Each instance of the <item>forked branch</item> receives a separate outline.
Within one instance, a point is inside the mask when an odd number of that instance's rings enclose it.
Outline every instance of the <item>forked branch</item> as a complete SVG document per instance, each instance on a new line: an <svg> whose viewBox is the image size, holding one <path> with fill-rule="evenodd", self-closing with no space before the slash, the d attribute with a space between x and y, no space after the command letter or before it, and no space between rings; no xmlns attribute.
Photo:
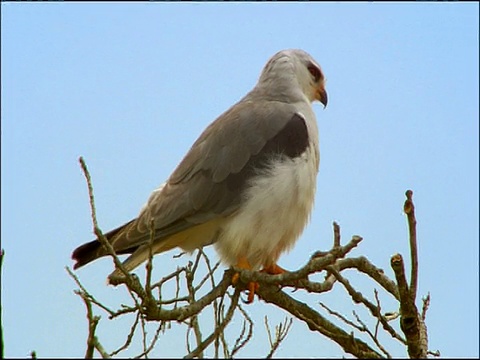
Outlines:
<svg viewBox="0 0 480 360"><path fill-rule="evenodd" d="M143 350L137 357L148 357L162 333L167 331L172 320L187 327L186 358L203 357L209 348L214 350L215 357L219 356L221 346L225 357L233 357L252 340L254 323L246 308L238 301L240 294L250 282L258 282L257 294L260 299L288 312L311 330L335 342L347 353L360 358L372 358L391 357L386 345L380 342L377 332L382 329L393 339L407 345L409 357L423 358L440 353L428 351L427 333L424 320L430 301L429 295L423 302L423 309L420 314L415 305L418 276L418 262L415 213L411 190L407 191L404 208L408 221L412 264L410 286L407 282L402 256L397 254L390 259L396 282L389 278L384 271L373 264L364 256L352 257L349 252L358 247L363 238L354 235L345 245L341 245L340 226L334 221L333 228L333 244L331 250L315 252L303 267L297 270L278 275L271 275L255 271L241 270L239 280L232 289L232 276L237 270L229 269L220 274L219 263L212 267L210 261L201 248L193 261L185 266L181 266L159 280L152 279L153 255L151 249L146 266L147 271L144 283L136 276L127 272L110 244L103 235L97 223L92 183L84 160L80 157L80 163L88 184L92 220L95 234L124 276L117 279L116 284L124 284L134 304L123 304L120 309L113 310L89 293L74 274L66 268L80 289L75 292L81 296L86 306L89 324L86 357L92 357L95 349L102 357L114 356L128 349L138 328L141 329ZM339 313L322 304L329 316L349 327L349 332L313 309L318 303L318 296L333 289L335 285L343 286L353 302L361 305L368 309L375 324L375 330L371 330L355 311L356 324ZM92 305L106 312L111 322L127 314L135 315L133 323L126 336L125 342L116 350L109 353L102 347L95 333L101 317L93 315ZM371 301L355 287L352 281L348 279L346 270L351 270L372 280L383 290L382 294L398 301L400 310L400 327L405 335L405 339L395 330L395 317L381 311L378 291L374 288L375 300ZM272 356L286 338L291 322L280 323L273 337L266 321L271 350L267 357ZM235 316L241 317L242 328L237 338L229 343L225 331ZM302 302L285 292L287 288L312 294L312 305ZM214 321L213 330L206 338L202 335L201 327L206 318ZM157 321L158 326L153 337L147 342L146 321ZM165 295L166 284L174 282L174 296L169 298ZM189 331L194 333L196 344L190 348ZM314 281L310 277L320 273L325 275L322 281ZM208 307L212 309L214 316L202 317Z"/></svg>

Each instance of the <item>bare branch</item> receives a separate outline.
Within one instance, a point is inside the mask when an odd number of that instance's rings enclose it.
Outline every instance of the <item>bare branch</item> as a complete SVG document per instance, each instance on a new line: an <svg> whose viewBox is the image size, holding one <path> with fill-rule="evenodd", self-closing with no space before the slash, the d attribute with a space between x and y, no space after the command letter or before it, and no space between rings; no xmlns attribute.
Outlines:
<svg viewBox="0 0 480 360"><path fill-rule="evenodd" d="M292 323L292 318L285 318L284 323L278 324L275 328L275 338L272 342L272 337L271 335L267 317L265 315L265 325L267 329L271 349L269 353L266 357L267 359L271 359L273 355L287 335L291 327Z"/></svg>
<svg viewBox="0 0 480 360"><path fill-rule="evenodd" d="M128 273L121 262L112 246L103 234L98 225L96 214L96 210L90 174L82 156L79 160L82 169L87 182L88 189L91 209L91 215L94 228L94 232L100 242L107 252L112 258L116 267L122 272L125 277L120 279L110 279L110 284L117 285L120 283L126 283L129 290L133 291L145 298L144 289L139 283L137 278Z"/></svg>
<svg viewBox="0 0 480 360"><path fill-rule="evenodd" d="M189 303L191 304L195 303L195 289L193 283L194 279L194 275L198 267L199 262L201 257L201 252L197 252L197 255L193 266L188 266L185 272L185 276L187 284L187 288L189 295ZM189 330L193 329L196 339L197 347L202 341L202 336L198 319L197 315L193 315L190 319L189 324ZM203 358L203 352L201 350L197 355L199 358Z"/></svg>
<svg viewBox="0 0 480 360"><path fill-rule="evenodd" d="M382 269L378 268L368 261L367 257L361 256L356 258L350 258L340 259L336 262L334 266L339 272L345 269L350 268L354 268L367 275L373 279L387 291L391 294L399 301L399 295L398 291L397 286L394 281L387 277Z"/></svg>
<svg viewBox="0 0 480 360"><path fill-rule="evenodd" d="M422 299L423 303L422 310L422 320L425 320L426 318L426 313L428 310L430 303L430 293L428 293L426 297Z"/></svg>
<svg viewBox="0 0 480 360"><path fill-rule="evenodd" d="M201 281L196 285L195 290L199 290L204 284L210 278L212 287L215 287L215 280L213 276L214 272L217 270L221 263L219 260L212 269L210 262L208 258L205 254L202 249L198 249L198 251L202 254L203 258L206 263L208 271L207 273Z"/></svg>
<svg viewBox="0 0 480 360"><path fill-rule="evenodd" d="M434 352L429 350L428 353L428 354L436 357L440 357L441 355L440 351L438 350L434 351Z"/></svg>
<svg viewBox="0 0 480 360"><path fill-rule="evenodd" d="M411 190L407 191L404 209L408 219L412 260L411 284L407 285L401 255L394 255L391 259L391 266L395 273L396 282L385 275L384 271L373 264L364 256L346 257L363 239L354 235L346 245L341 245L340 225L333 221L333 247L328 251L316 251L301 269L277 275L272 275L256 271L230 269L224 272L219 282L213 274L219 269L220 261L212 267L209 259L201 248L197 251L194 260L172 272L156 282L152 282L154 227L151 225L149 254L146 265L145 285L142 285L138 277L125 271L113 248L98 227L90 175L84 161L80 157L80 162L87 180L94 231L105 250L113 259L116 267L123 275L109 280L112 285L124 284L133 302L132 306L122 304L120 309L115 311L104 305L87 292L78 279L67 266L67 271L81 290L75 291L86 303L89 328L86 356L93 357L95 349L103 357L115 356L129 347L140 325L143 347L142 352L135 357L148 357L158 340L161 332L171 327L171 320L187 327L186 336L187 353L186 358L205 357L207 348L212 349L216 358L220 355L223 347L223 356L231 358L251 340L253 335L253 321L239 302L241 293L252 281L260 285L256 292L259 298L288 312L307 325L310 330L322 334L338 344L347 353L360 358L377 358L385 356L391 359L391 354L378 339L379 325L395 339L407 345L410 357L438 356L439 352L428 351L427 329L424 322L430 301L429 294L424 300L421 316L414 304L417 288L418 264L416 241L416 224ZM323 293L331 290L338 282L342 285L355 303L363 304L376 320L373 332L354 311L356 322L320 303L330 316L336 317L354 330L349 333L333 323L309 306L286 294L282 289L287 287L312 293ZM109 320L130 313L135 314L135 318L123 344L109 355L100 344L94 333L101 317L93 315L92 303L109 314ZM396 332L389 323L396 316L389 313L383 315L378 291L374 288L375 304L362 295L342 274L346 269L352 269L376 282L389 294L400 302L400 325L407 339ZM291 328L292 319L286 320L275 327L275 333L271 332L266 318L265 323L270 343L270 351L266 358L271 358ZM214 329L207 338L203 338L199 320L201 314L209 305L213 310ZM236 339L227 339L225 329L238 311L243 317L242 325ZM159 321L154 337L147 337L146 321ZM174 297L162 299L162 290L167 283L174 286ZM234 286L233 296L229 290L233 273L239 273L239 280ZM325 276L323 281L311 281L308 276L323 272ZM199 292L209 282L212 289L199 298ZM197 343L190 348L191 330ZM206 264L206 274L199 274L205 267L199 265L202 259ZM228 309L224 302L227 297L231 300ZM357 330L362 338L354 337ZM228 343L234 344L230 350Z"/></svg>
<svg viewBox="0 0 480 360"><path fill-rule="evenodd" d="M140 312L137 312L135 317L135 321L131 327L130 331L124 344L116 350L111 353L110 356L112 357L116 355L122 351L128 348L129 344L130 345L139 322L140 314Z"/></svg>
<svg viewBox="0 0 480 360"><path fill-rule="evenodd" d="M151 276L153 268L153 250L152 250L154 238L155 238L155 230L153 218L152 217L150 224L150 232L149 245L148 250L149 248L149 254L148 259L146 265L146 276L145 291L147 295L148 298L153 298L152 292L151 281Z"/></svg>
<svg viewBox="0 0 480 360"><path fill-rule="evenodd" d="M412 190L407 190L406 195L407 199L404 204L404 211L407 216L408 223L409 229L409 235L411 255L411 265L410 294L414 303L416 299L418 278L418 257L417 246L416 227L415 208L412 200L413 192Z"/></svg>
<svg viewBox="0 0 480 360"><path fill-rule="evenodd" d="M339 223L333 222L334 234L334 242L333 247L339 247L341 244L340 228L338 224Z"/></svg>
<svg viewBox="0 0 480 360"><path fill-rule="evenodd" d="M379 313L383 313L382 312L380 301L378 296L378 292L375 288L374 290L374 294L376 302L377 305L376 305L379 311ZM376 323L374 335L376 339L377 338L379 325L380 325L380 322L377 318L377 323ZM387 321L389 320L387 319L386 319Z"/></svg>
<svg viewBox="0 0 480 360"><path fill-rule="evenodd" d="M234 313L234 311L237 306L240 294L240 290L236 290L232 298L230 306L225 317L224 321L218 325L213 333L206 339L200 344L199 344L197 348L185 356L184 358L193 358L197 356L222 332L226 326L230 321Z"/></svg>
<svg viewBox="0 0 480 360"><path fill-rule="evenodd" d="M344 246L334 248L327 252L318 252L314 253L306 265L298 270L284 273L279 275L272 275L261 272L239 269L235 270L239 273L240 282L245 285L251 282L258 282L262 284L271 284L282 285L282 287L289 286L297 288L306 283L302 282L302 281L307 279L308 275L325 270L330 265L334 264L338 259L342 258L362 241L362 237L354 236L349 243ZM325 291L323 285L321 290Z"/></svg>
<svg viewBox="0 0 480 360"><path fill-rule="evenodd" d="M340 319L347 324L351 326L359 331L367 333L381 351L389 358L391 358L391 356L388 352L380 343L377 336L376 331L374 335L365 324L361 320L354 310L353 314L360 325L354 323L339 313L332 310L324 304L320 302L319 305L322 307L332 315Z"/></svg>
<svg viewBox="0 0 480 360"><path fill-rule="evenodd" d="M337 270L332 267L330 270L340 283L344 286L354 302L364 304L370 311L372 315L378 319L381 323L384 329L394 338L400 341L405 344L406 342L388 323L387 321L380 312L378 308L364 297L361 293L355 290L351 285L348 280L343 277Z"/></svg>
<svg viewBox="0 0 480 360"><path fill-rule="evenodd" d="M296 300L283 292L278 290L275 286L261 286L258 290L258 295L268 303L271 303L287 311L300 320L306 323L311 331L316 331L320 333L334 341L344 349L344 351L358 357L376 358L380 358L381 355L361 340L352 336L326 319L317 312L304 303Z"/></svg>
<svg viewBox="0 0 480 360"><path fill-rule="evenodd" d="M93 315L91 303L87 296L83 292L79 291L75 291L76 294L80 296L83 300L86 306L87 312L87 317L89 325L89 334L87 340L87 348L85 356L88 359L93 358L93 353L95 349L101 354L102 358L109 358L109 356L103 348L99 342L95 335L95 331L99 321L101 317Z"/></svg>
<svg viewBox="0 0 480 360"><path fill-rule="evenodd" d="M81 283L76 275L72 272L68 266L64 267L68 273L74 280L81 290L84 295L84 296L88 297L89 301L90 301L104 310L112 316L114 315L114 311L113 311L95 299L85 288Z"/></svg>
<svg viewBox="0 0 480 360"><path fill-rule="evenodd" d="M168 281L178 276L178 275L186 270L186 267L178 267L177 270L165 276L156 283L155 284L151 286L152 290L155 288L161 288L162 285Z"/></svg>
<svg viewBox="0 0 480 360"><path fill-rule="evenodd" d="M160 321L158 320L168 321L175 320L180 322L198 313L217 298L224 295L231 283L231 278L233 271L227 270L219 284L208 293L193 304L171 310L166 310L158 307L155 309L150 309L146 314L146 319L150 321Z"/></svg>
<svg viewBox="0 0 480 360"><path fill-rule="evenodd" d="M254 325L252 320L240 304L238 304L237 307L244 317L244 326L246 322L247 324L248 322L248 333L246 337L242 340L242 338L244 333L243 329L241 334L238 339L237 339L231 352L230 357L232 357L242 348L250 341L253 335L253 329Z"/></svg>
<svg viewBox="0 0 480 360"><path fill-rule="evenodd" d="M98 340L96 336L94 339L94 341L95 349L99 352L102 357L102 358L107 359L105 358L110 358L108 354Z"/></svg>
<svg viewBox="0 0 480 360"><path fill-rule="evenodd" d="M160 322L160 323L152 340L148 348L143 352L135 357L136 358L140 358L144 356L147 356L153 349L155 345L159 338L160 333L163 329L164 330L163 322Z"/></svg>
<svg viewBox="0 0 480 360"><path fill-rule="evenodd" d="M354 315L357 321L361 326L361 331L365 331L374 342L380 350L381 351L388 357L386 358L392 358L392 357L388 351L382 346L378 339L377 334L373 334L363 321L362 321L358 315L355 311L353 311L353 315Z"/></svg>
<svg viewBox="0 0 480 360"><path fill-rule="evenodd" d="M364 329L351 321L345 317L341 314L331 309L327 306L321 302L319 302L319 305L323 308L330 314L338 318L347 324L355 328L360 331L364 331Z"/></svg>
<svg viewBox="0 0 480 360"><path fill-rule="evenodd" d="M400 311L401 317L400 322L401 328L405 335L407 340L408 353L411 358L427 358L427 344L424 344L426 332L426 328L422 326L423 322L420 321L420 317L410 294L405 275L403 260L402 256L399 253L391 257L391 265L397 280L400 297Z"/></svg>

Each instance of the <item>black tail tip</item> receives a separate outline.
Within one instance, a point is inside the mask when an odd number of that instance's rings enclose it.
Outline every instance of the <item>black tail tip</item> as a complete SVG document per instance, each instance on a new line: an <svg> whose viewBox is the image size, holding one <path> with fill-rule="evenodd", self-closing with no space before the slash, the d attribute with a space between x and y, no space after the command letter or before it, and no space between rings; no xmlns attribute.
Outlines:
<svg viewBox="0 0 480 360"><path fill-rule="evenodd" d="M72 253L71 258L76 261L73 267L74 271L75 270L83 266L96 259L100 256L98 253L99 248L101 248L99 240L95 240L84 244L75 249Z"/></svg>

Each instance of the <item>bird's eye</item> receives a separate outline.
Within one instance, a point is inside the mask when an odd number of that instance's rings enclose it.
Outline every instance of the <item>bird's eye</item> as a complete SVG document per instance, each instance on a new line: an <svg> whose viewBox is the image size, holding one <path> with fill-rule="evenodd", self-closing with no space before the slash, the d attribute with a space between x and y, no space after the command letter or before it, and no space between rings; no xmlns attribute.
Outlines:
<svg viewBox="0 0 480 360"><path fill-rule="evenodd" d="M314 78L317 83L319 81L321 77L321 73L319 68L313 65L307 66L310 73Z"/></svg>

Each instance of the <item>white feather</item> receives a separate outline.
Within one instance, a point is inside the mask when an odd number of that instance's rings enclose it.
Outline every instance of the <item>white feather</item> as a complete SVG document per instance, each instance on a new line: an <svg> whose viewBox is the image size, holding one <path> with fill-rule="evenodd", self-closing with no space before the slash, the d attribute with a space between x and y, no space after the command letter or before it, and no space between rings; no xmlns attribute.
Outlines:
<svg viewBox="0 0 480 360"><path fill-rule="evenodd" d="M270 167L252 179L251 186L246 193L246 199L240 210L232 216L224 225L215 245L222 261L228 265L236 265L239 258L246 258L253 269L275 264L282 253L291 249L302 232L309 219L313 204L316 185L317 163L314 149L311 145L302 156L294 159L285 158L282 162L279 158L273 159Z"/></svg>

